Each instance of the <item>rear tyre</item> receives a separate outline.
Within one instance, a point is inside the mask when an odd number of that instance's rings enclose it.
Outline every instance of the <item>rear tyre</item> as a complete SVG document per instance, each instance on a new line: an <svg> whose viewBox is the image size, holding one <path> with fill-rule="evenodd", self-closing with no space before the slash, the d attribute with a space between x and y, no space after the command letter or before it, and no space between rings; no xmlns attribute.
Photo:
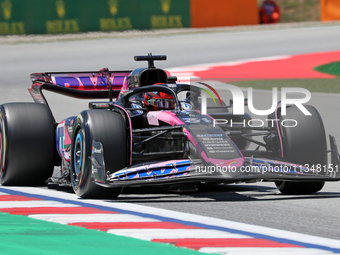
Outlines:
<svg viewBox="0 0 340 255"><path fill-rule="evenodd" d="M319 191L323 188L324 184L324 182L301 182L281 181L280 181L275 182L275 183L280 192L285 195L297 195L308 194L312 194Z"/></svg>
<svg viewBox="0 0 340 255"><path fill-rule="evenodd" d="M0 183L3 185L38 185L43 184L46 179L52 175L56 150L55 141L55 124L54 119L50 110L46 105L34 103L9 103L0 105L0 164L1 168L0 177Z"/></svg>
<svg viewBox="0 0 340 255"><path fill-rule="evenodd" d="M121 193L122 189L120 188L106 188L99 186L92 181L91 176L91 162L90 158L92 150L92 140L102 143L104 153L105 167L105 171L115 172L127 166L127 160L128 156L127 149L127 132L125 123L123 118L120 114L106 110L101 110L100 109L83 111L77 118L74 127L71 149L71 182L73 189L77 195L83 198L115 198Z"/></svg>
<svg viewBox="0 0 340 255"><path fill-rule="evenodd" d="M285 125L295 125L290 119L294 119L298 124L294 127L286 127L280 126L283 145L284 157L291 162L303 165L308 164L309 168L317 166L319 163L323 170L323 166L327 165L327 148L325 131L321 117L317 110L312 106L307 105L306 108L312 115L310 116L306 116L295 106L288 107L286 116L280 116L280 122L285 121ZM324 185L324 181L316 182L303 182L281 181L277 181L275 184L282 194L311 194L320 191Z"/></svg>

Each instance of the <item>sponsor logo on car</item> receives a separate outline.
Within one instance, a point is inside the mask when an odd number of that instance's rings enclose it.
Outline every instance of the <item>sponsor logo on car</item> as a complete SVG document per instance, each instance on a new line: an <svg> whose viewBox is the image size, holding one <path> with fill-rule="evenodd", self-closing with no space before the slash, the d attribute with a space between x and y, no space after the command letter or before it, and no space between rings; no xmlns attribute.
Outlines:
<svg viewBox="0 0 340 255"><path fill-rule="evenodd" d="M93 146L92 149L92 154L96 154L94 153L101 154L102 153L102 149L98 149Z"/></svg>
<svg viewBox="0 0 340 255"><path fill-rule="evenodd" d="M197 137L222 137L222 134L197 134Z"/></svg>
<svg viewBox="0 0 340 255"><path fill-rule="evenodd" d="M184 111L185 110L191 110L192 109L192 105L187 103L182 102L181 104Z"/></svg>
<svg viewBox="0 0 340 255"><path fill-rule="evenodd" d="M143 107L137 104L133 103L131 104L132 108L141 108ZM134 114L143 114L143 111L142 111L136 110L138 111L133 111Z"/></svg>
<svg viewBox="0 0 340 255"><path fill-rule="evenodd" d="M194 118L183 118L182 120L186 123L192 123L197 124L195 123L200 123L200 119Z"/></svg>

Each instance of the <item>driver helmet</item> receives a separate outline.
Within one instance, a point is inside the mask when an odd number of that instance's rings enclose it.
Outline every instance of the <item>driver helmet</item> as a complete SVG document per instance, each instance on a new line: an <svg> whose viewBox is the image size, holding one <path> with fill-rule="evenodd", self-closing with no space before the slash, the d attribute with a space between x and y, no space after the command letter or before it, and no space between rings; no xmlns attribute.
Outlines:
<svg viewBox="0 0 340 255"><path fill-rule="evenodd" d="M166 93L156 91L158 92L150 92L144 93L144 105L151 110L156 110L154 111L161 110L171 110L175 109L175 102L172 96Z"/></svg>

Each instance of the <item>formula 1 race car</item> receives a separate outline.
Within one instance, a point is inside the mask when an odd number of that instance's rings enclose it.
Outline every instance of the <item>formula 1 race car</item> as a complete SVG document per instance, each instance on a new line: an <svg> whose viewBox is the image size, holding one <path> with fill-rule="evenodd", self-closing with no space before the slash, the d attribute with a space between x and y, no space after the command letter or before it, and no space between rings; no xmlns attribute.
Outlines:
<svg viewBox="0 0 340 255"><path fill-rule="evenodd" d="M339 157L334 137L330 136L330 150L327 150L325 130L320 115L313 106L303 106L312 114L306 117L296 105L287 106L285 115L281 113L281 104L277 106L274 112L268 116L271 125L256 127L250 124L251 118L249 114L235 114L230 111L234 106L232 99L229 106L224 102L212 87L204 83L193 85L176 83L177 79L164 70L154 67L154 60L165 60L166 56L154 56L150 54L146 56L136 56L135 61L148 61L148 68L139 68L132 71L110 71L106 68L93 72L51 72L31 74L32 86L29 91L35 103L8 103L0 106L0 156L1 166L0 181L2 185L37 185L45 181L59 185L72 186L77 195L84 198L113 198L119 195L123 187L182 185L189 185L262 181L273 181L283 194L308 194L321 190L325 181L340 181L340 175L338 171ZM91 99L88 110L84 110L77 116L71 116L57 124L43 94L43 90L83 99ZM210 95L209 88L217 97L207 98L206 92ZM297 123L291 127L287 123L293 120ZM251 145L256 145L254 149L250 149ZM328 151L331 159L328 163Z"/></svg>

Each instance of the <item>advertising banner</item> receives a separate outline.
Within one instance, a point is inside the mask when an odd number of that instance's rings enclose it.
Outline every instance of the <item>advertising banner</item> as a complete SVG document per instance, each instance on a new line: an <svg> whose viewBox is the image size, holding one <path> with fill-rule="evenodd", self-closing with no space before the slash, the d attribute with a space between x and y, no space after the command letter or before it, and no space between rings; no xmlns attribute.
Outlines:
<svg viewBox="0 0 340 255"><path fill-rule="evenodd" d="M327 21L340 20L340 1L338 0L321 0L321 21Z"/></svg>
<svg viewBox="0 0 340 255"><path fill-rule="evenodd" d="M139 30L190 27L190 11L189 0L99 0L95 1L87 0L33 0L29 1L15 0L2 0L0 3L0 35L23 34L45 34L72 33L94 31L119 31L135 29Z"/></svg>

